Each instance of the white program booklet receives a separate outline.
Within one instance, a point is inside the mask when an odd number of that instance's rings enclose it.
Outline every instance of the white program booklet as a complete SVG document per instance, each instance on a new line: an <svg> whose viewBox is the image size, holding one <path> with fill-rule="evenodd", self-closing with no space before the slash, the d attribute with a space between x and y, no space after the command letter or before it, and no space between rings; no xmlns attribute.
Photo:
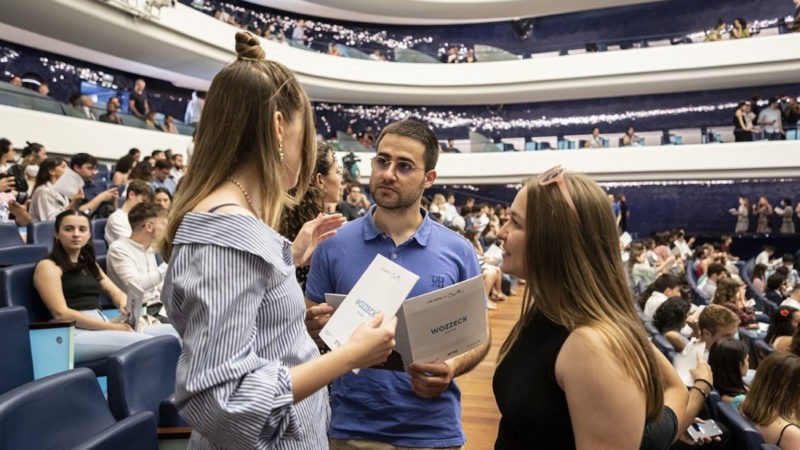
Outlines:
<svg viewBox="0 0 800 450"><path fill-rule="evenodd" d="M398 331L396 335L397 344L396 349L402 358L405 368L413 362L440 362L460 355L484 344L488 340L486 314L486 298L483 277L480 275L459 283L407 300L398 315Z"/></svg>
<svg viewBox="0 0 800 450"><path fill-rule="evenodd" d="M321 339L333 350L342 346L352 335L355 330L365 321L371 318L381 310L384 314L383 326L397 313L406 297L420 277L381 255L377 255L347 295L320 333Z"/></svg>
<svg viewBox="0 0 800 450"><path fill-rule="evenodd" d="M53 185L54 190L55 190L69 199L72 199L85 184L83 178L75 172L69 168L67 168L62 175Z"/></svg>
<svg viewBox="0 0 800 450"><path fill-rule="evenodd" d="M399 371L404 371L412 362L419 361L429 362L442 361L457 356L482 345L488 339L486 316L486 297L482 275L468 280L406 300L397 314L398 320L396 331L396 347L387 361L380 368ZM326 293L325 298L329 305L337 309L345 295Z"/></svg>
<svg viewBox="0 0 800 450"><path fill-rule="evenodd" d="M693 340L688 343L682 352L675 355L673 365L676 371L679 375L686 386L693 386L693 379L689 371L697 366L697 353L704 354L705 350L705 343L704 343Z"/></svg>
<svg viewBox="0 0 800 450"><path fill-rule="evenodd" d="M143 314L143 307L144 291L136 285L131 282L127 287L127 304L126 306L128 314L126 321L134 330L138 332L141 331L141 324L140 319Z"/></svg>

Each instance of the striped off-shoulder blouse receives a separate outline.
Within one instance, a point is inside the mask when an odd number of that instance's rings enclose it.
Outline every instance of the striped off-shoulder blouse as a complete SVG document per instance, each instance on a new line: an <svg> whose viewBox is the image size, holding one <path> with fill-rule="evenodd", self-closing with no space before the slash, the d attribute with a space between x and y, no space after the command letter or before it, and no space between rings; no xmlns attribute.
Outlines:
<svg viewBox="0 0 800 450"><path fill-rule="evenodd" d="M180 413L193 428L190 448L307 449L327 449L327 430L330 413L326 390L322 390L294 405L289 368L319 356L318 350L308 334L304 322L305 307L303 295L295 278L290 242L252 216L234 214L190 213L185 215L175 235L173 252L162 295L171 321L183 339L183 351L177 364L176 399Z"/></svg>

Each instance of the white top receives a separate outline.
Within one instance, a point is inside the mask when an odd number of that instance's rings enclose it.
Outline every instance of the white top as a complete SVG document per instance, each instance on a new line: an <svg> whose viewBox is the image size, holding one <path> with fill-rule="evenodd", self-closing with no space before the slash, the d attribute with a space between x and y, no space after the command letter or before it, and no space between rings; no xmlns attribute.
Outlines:
<svg viewBox="0 0 800 450"><path fill-rule="evenodd" d="M116 209L107 219L104 235L104 238L109 245L122 238L126 238L131 236L132 230L128 218L128 213L120 209Z"/></svg>
<svg viewBox="0 0 800 450"><path fill-rule="evenodd" d="M107 257L107 276L121 289L126 292L128 284L134 283L144 291L143 304L147 305L156 301L160 301L164 276L168 268L167 263L157 264L155 253L151 247L146 248L129 238L123 238L115 241L109 246Z"/></svg>
<svg viewBox="0 0 800 450"><path fill-rule="evenodd" d="M660 306L669 298L661 292L654 291L648 299L645 304L643 312L644 317L646 321L653 321L654 315L659 306Z"/></svg>
<svg viewBox="0 0 800 450"><path fill-rule="evenodd" d="M48 182L47 184L35 189L32 195L29 210L32 221L52 221L61 212L65 210L70 203L69 199L55 190L52 183Z"/></svg>

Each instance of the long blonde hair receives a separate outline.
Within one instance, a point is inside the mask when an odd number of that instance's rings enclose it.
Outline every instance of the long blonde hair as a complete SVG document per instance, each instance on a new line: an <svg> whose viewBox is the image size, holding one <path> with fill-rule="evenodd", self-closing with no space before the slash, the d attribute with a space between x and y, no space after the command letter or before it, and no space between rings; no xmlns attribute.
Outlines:
<svg viewBox="0 0 800 450"><path fill-rule="evenodd" d="M618 231L607 196L597 184L585 175L565 173L563 181L571 195L578 213L577 218L556 183L540 186L538 178L526 180L527 209L525 222L526 244L525 270L528 283L524 294L520 319L500 349L499 362L505 357L535 313L539 313L570 331L582 326L590 327L600 332L621 362L624 371L646 396L646 417L649 422L658 417L663 409L663 395L662 382L652 348L633 306L634 299L629 291L619 249Z"/></svg>
<svg viewBox="0 0 800 450"><path fill-rule="evenodd" d="M310 101L294 74L282 64L267 60L258 40L249 33L239 31L236 35L237 59L223 68L214 78L208 92L201 120L197 129L191 170L183 178L173 200L163 248L164 257L169 259L175 234L185 214L191 211L239 167L245 164L255 165L261 174L262 220L274 229L278 228L283 208L295 204L305 193L312 175L316 153L315 131ZM280 112L287 121L303 120L305 133L301 149L300 172L294 197L290 196L284 183L284 172L280 143L274 129L273 122L276 112Z"/></svg>

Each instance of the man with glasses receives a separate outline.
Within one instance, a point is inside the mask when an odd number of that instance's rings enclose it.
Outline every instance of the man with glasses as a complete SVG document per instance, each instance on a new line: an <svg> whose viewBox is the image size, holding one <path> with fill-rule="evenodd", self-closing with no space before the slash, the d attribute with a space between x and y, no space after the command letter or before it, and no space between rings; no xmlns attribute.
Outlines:
<svg viewBox="0 0 800 450"><path fill-rule="evenodd" d="M404 120L385 127L377 140L377 155L373 158L369 186L376 204L362 217L346 224L331 238L322 243L314 253L306 288L309 332L316 338L332 309L326 305L316 305L325 301L325 293L347 294L377 254L383 255L421 277L408 297L413 297L481 275L475 254L470 244L457 234L434 222L421 207L421 195L435 180L439 147L436 135L422 122ZM484 358L489 347L488 342L483 346L446 362L430 363L415 363L405 372L365 368L357 375L350 373L336 380L331 387L332 415L330 434L332 450L416 448L461 448L466 440L461 425L460 391L452 379L470 370Z"/></svg>

